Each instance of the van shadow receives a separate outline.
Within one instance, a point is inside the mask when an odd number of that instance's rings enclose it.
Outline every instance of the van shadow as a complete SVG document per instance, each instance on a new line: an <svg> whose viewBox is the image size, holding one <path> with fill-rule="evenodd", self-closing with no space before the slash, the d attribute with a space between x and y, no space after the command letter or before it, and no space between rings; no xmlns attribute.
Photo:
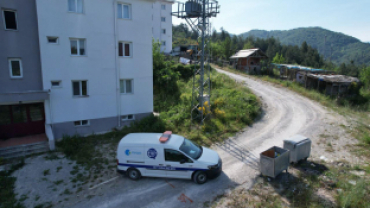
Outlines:
<svg viewBox="0 0 370 208"><path fill-rule="evenodd" d="M235 158L242 162L250 167L255 170L259 170L259 156L254 155L247 147L240 145L236 143L231 139L227 139L229 140L225 140L223 144L217 146L219 147L219 148L233 156Z"/></svg>
<svg viewBox="0 0 370 208"><path fill-rule="evenodd" d="M331 197L327 190L331 190L336 187L336 183L329 181L320 181L319 176L325 173L329 169L324 165L311 162L304 161L292 166L292 164L289 168L289 172L284 172L280 174L274 179L268 177L258 176L255 181L256 181L255 188L261 188L261 193L268 186L271 190L271 192L277 193L280 197L289 202L291 206L296 207L322 206L323 207L336 207L335 200Z"/></svg>
<svg viewBox="0 0 370 208"><path fill-rule="evenodd" d="M135 207L143 207L160 199L172 199L175 197L178 203L172 204L173 207L196 207L197 204L210 203L216 198L224 195L225 190L236 187L239 184L235 182L223 172L216 178L210 179L204 184L197 184L192 180L185 179L165 178L144 177L137 181L133 181L126 177L123 180L125 185L125 189L120 189L120 193L129 195L133 192L137 192L143 195L147 195L146 197L142 197L139 201L135 198L128 198L124 201L128 203L135 202Z"/></svg>

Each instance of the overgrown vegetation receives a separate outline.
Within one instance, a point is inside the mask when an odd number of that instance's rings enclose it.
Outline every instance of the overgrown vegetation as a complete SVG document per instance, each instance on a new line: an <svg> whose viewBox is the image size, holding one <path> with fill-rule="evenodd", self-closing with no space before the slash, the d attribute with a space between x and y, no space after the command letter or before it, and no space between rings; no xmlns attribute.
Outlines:
<svg viewBox="0 0 370 208"><path fill-rule="evenodd" d="M370 194L369 181L364 179L370 172L363 170L355 172L349 164L342 163L326 164L318 164L309 162L307 163L300 163L299 165L290 167L290 174L283 174L274 180L270 180L266 178L258 177L254 186L248 190L243 189L235 190L225 198L220 199L215 206L222 204L228 207L253 207L260 208L291 207L300 207L304 208L311 207L315 208L334 207L342 207L346 208L357 207L369 207ZM363 176L355 175L359 173L364 174ZM324 165L330 165L329 168Z"/></svg>
<svg viewBox="0 0 370 208"><path fill-rule="evenodd" d="M207 106L203 109L203 113L210 114L210 119L205 122L203 126L196 122L191 123L191 118L192 88L193 84L191 78L193 76L194 66L184 66L180 64L175 64L164 60L164 56L160 52L158 43L154 43L153 49L154 63L155 103L155 110L160 112L160 117L165 123L167 129L179 134L183 135L204 145L210 145L217 141L221 141L226 137L238 131L247 125L250 125L259 114L260 110L260 104L257 98L245 87L226 76L218 73L212 69L211 76L212 95L211 98L211 106Z"/></svg>
<svg viewBox="0 0 370 208"><path fill-rule="evenodd" d="M12 177L11 174L15 171L23 167L25 163L23 159L22 159L16 163L12 164L9 170L4 171L0 171L0 208L23 208L22 200L18 201L14 192L14 186L16 179L16 177Z"/></svg>

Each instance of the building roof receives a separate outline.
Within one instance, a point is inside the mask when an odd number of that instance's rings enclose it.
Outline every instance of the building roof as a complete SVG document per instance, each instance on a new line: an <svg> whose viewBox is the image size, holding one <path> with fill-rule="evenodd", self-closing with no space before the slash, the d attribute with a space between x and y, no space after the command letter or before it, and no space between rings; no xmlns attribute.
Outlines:
<svg viewBox="0 0 370 208"><path fill-rule="evenodd" d="M230 59L245 58L249 57L253 55L256 57L268 58L266 57L268 56L261 51L261 50L257 48L258 49L253 49L241 50L237 52L237 53L230 57Z"/></svg>
<svg viewBox="0 0 370 208"><path fill-rule="evenodd" d="M299 65L285 64L277 64L273 63L273 65L277 66L279 68L286 67L284 68L299 70L306 71L317 72L326 71L323 69L317 69L304 66Z"/></svg>
<svg viewBox="0 0 370 208"><path fill-rule="evenodd" d="M318 80L328 82L345 83L360 82L359 78L353 77L342 75L323 75L309 74L306 76L316 79L320 79Z"/></svg>

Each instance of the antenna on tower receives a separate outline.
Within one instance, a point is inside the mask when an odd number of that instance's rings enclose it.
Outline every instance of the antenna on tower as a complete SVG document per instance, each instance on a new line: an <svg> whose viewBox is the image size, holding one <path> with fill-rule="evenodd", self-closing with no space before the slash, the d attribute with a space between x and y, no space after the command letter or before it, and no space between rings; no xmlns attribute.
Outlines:
<svg viewBox="0 0 370 208"><path fill-rule="evenodd" d="M211 102L210 104L211 92L210 65L205 66L205 62L209 63L210 57L210 46L211 28L209 18L216 17L219 12L220 6L216 0L187 0L185 3L177 2L177 11L171 13L172 15L178 18L184 19L191 28L194 31L201 35L201 43L197 45L201 48L195 56L192 61L194 64L193 87L192 92L192 100L191 117L192 121L198 121L202 124L210 115ZM206 52L206 45L208 49Z"/></svg>

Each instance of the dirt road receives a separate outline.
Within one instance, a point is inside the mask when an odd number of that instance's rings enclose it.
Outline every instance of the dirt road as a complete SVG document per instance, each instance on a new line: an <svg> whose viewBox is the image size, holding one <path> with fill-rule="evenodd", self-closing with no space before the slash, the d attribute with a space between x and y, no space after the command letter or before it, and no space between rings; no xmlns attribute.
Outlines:
<svg viewBox="0 0 370 208"><path fill-rule="evenodd" d="M328 161L348 156L345 150L339 155L324 151L325 141L321 141L324 134L332 134L345 135L344 130L338 129L340 117L334 112L330 112L319 104L290 91L261 81L220 70L217 71L226 74L237 81L245 83L263 101L264 111L262 118L252 126L247 128L240 134L223 144L216 145L212 148L217 150L223 161L224 172L219 178L210 181L203 185L198 185L190 181L167 179L144 178L136 182L131 181L127 178L121 177L96 189L93 198L74 204L75 207L96 207L100 208L109 207L202 207L207 201L211 201L217 196L223 194L233 187L240 186L250 187L258 174L259 153L274 145L281 146L284 139L297 134L303 134L313 139L313 148L312 157L317 158L324 155ZM346 140L337 139L335 145Z"/></svg>

